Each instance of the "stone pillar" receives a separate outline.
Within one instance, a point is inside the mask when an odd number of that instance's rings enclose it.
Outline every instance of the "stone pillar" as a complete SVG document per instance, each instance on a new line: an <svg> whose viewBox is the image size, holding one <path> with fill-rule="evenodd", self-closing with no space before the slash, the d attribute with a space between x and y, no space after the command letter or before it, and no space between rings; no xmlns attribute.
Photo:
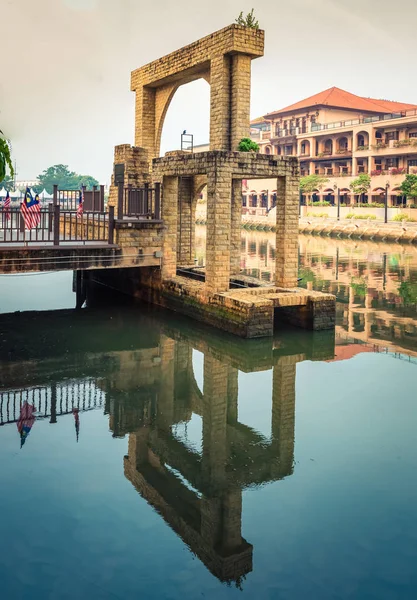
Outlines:
<svg viewBox="0 0 417 600"><path fill-rule="evenodd" d="M297 286L298 270L298 223L299 201L299 176L291 175L277 178L277 198L276 221L276 257L275 284L280 287L292 288Z"/></svg>
<svg viewBox="0 0 417 600"><path fill-rule="evenodd" d="M163 181L163 191L162 216L166 229L163 241L162 276L162 279L168 279L176 276L177 260L177 238L178 202L179 184L178 177L164 176Z"/></svg>
<svg viewBox="0 0 417 600"><path fill-rule="evenodd" d="M230 101L231 63L232 57L221 55L211 60L210 73L210 150L230 150Z"/></svg>
<svg viewBox="0 0 417 600"><path fill-rule="evenodd" d="M251 57L243 54L236 54L231 57L232 63L231 67L232 71L232 88L230 114L231 122L230 151L237 151L240 140L245 137L249 137L250 133L250 117Z"/></svg>
<svg viewBox="0 0 417 600"><path fill-rule="evenodd" d="M174 422L174 401L175 379L175 353L176 341L162 334L160 344L161 371L160 386L157 408L157 427L168 431Z"/></svg>
<svg viewBox="0 0 417 600"><path fill-rule="evenodd" d="M238 275L240 272L241 238L242 199L242 180L232 180L231 218L231 261L230 265L231 275Z"/></svg>
<svg viewBox="0 0 417 600"><path fill-rule="evenodd" d="M228 390L228 366L220 362L207 353L204 358L203 413L203 427L202 474L205 481L209 486L213 494L224 487L226 475L226 463L228 458L227 439L227 412Z"/></svg>
<svg viewBox="0 0 417 600"><path fill-rule="evenodd" d="M292 357L282 357L277 365L273 366L272 415L271 429L272 437L272 446L274 453L272 468L274 477L283 477L291 474L293 470L294 454L295 418L295 392L296 364Z"/></svg>
<svg viewBox="0 0 417 600"><path fill-rule="evenodd" d="M223 505L222 542L222 546L226 553L230 552L241 547L242 543L241 524L242 526L242 493L241 489L236 489L227 492L223 498Z"/></svg>
<svg viewBox="0 0 417 600"><path fill-rule="evenodd" d="M230 271L231 224L231 176L229 170L219 168L215 162L214 169L208 174L207 197L206 272L206 290L210 293L229 291Z"/></svg>
<svg viewBox="0 0 417 600"><path fill-rule="evenodd" d="M194 264L194 256L193 237L192 232L195 226L192 213L194 181L192 177L181 177L179 180L178 207L177 232L177 263L182 266L190 266Z"/></svg>
<svg viewBox="0 0 417 600"><path fill-rule="evenodd" d="M149 427L142 427L139 431L130 434L128 440L128 454L130 463L135 466L136 469L139 470L141 465L147 464L149 455L148 452Z"/></svg>
<svg viewBox="0 0 417 600"><path fill-rule="evenodd" d="M227 423L230 424L236 423L238 419L238 370L232 366L228 366L228 380L227 403Z"/></svg>
<svg viewBox="0 0 417 600"><path fill-rule="evenodd" d="M156 156L156 151L155 128L156 123L155 118L155 100L156 88L144 87L137 85L136 90L135 115L135 145L146 149L150 160Z"/></svg>

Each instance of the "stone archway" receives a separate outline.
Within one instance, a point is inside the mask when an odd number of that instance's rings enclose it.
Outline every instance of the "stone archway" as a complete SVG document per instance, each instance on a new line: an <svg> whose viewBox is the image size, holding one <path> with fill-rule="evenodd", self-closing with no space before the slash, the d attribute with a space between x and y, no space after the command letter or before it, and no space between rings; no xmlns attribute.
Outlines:
<svg viewBox="0 0 417 600"><path fill-rule="evenodd" d="M210 150L236 150L240 139L248 136L250 127L250 90L251 60L263 55L264 39L264 31L232 25L133 71L131 77L131 90L136 93L135 123L135 145L147 149L149 162L159 156L160 139L165 116L170 103L178 87L200 78L206 79L211 85L210 114Z"/></svg>

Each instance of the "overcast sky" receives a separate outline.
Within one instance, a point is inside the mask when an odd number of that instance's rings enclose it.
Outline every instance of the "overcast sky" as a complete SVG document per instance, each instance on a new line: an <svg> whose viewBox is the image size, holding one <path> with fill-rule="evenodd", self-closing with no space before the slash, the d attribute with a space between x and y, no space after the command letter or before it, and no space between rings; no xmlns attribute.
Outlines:
<svg viewBox="0 0 417 600"><path fill-rule="evenodd" d="M256 16L266 33L265 56L252 62L252 93L251 116L256 117L335 85L359 95L417 103L416 63L417 39L415 33L417 17L417 0L301 0L155 0L0 0L2 62L0 82L0 127L12 141L14 157L17 161L18 179L33 178L51 164L63 163L79 173L93 175L103 183L110 180L114 144L134 142L134 95L130 90L130 71L233 22L242 9L247 12L254 6ZM162 151L178 148L182 129L195 133L195 145L208 141L209 87L205 81L197 81L178 89L168 112L163 132Z"/></svg>

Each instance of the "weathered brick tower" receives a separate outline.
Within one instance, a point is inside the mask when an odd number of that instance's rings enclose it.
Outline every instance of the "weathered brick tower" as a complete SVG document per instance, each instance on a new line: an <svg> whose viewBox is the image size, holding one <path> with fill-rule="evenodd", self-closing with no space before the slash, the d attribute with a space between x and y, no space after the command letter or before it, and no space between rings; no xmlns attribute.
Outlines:
<svg viewBox="0 0 417 600"><path fill-rule="evenodd" d="M282 316L296 324L316 329L332 327L334 323L335 297L297 289L298 257L298 229L299 171L297 158L272 156L237 151L240 140L249 136L251 60L264 54L264 31L231 25L132 72L131 89L136 93L136 112L135 147L124 145L115 148L115 164L124 171L125 183L137 186L154 182L162 183L162 218L164 225L161 270L136 273L137 295L151 297L153 301L245 337L272 335L275 309L281 309ZM276 262L275 287L231 288L231 279L239 275L241 222L241 179L272 178L277 180ZM164 119L171 100L178 87L198 78L205 78L210 84L210 151L201 153L172 152L159 159L160 141ZM195 211L198 194L207 183L207 234L205 282L178 276L178 267L188 267L194 263L194 233ZM113 185L110 201L115 203L117 191Z"/></svg>

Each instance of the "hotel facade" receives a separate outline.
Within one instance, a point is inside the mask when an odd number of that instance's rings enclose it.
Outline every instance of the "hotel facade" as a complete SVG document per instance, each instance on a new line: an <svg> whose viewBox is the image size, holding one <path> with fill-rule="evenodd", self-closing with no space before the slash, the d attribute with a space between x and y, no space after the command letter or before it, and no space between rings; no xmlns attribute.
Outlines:
<svg viewBox="0 0 417 600"><path fill-rule="evenodd" d="M280 156L298 156L300 163L300 177L316 174L328 179L321 188L314 190L312 200L317 201L327 201L335 205L339 193L341 204L355 204L360 201L350 188L351 182L361 174L366 173L371 176L371 188L361 201L368 203L383 203L387 190L388 206L395 206L404 202L399 188L407 173L417 174L417 105L360 97L338 88L334 87L282 109L267 114L251 122L251 138L259 144L261 153ZM243 192L243 208L251 213L259 215L267 213L275 204L277 190L269 189L267 181L248 181ZM302 202L307 199L303 195Z"/></svg>

